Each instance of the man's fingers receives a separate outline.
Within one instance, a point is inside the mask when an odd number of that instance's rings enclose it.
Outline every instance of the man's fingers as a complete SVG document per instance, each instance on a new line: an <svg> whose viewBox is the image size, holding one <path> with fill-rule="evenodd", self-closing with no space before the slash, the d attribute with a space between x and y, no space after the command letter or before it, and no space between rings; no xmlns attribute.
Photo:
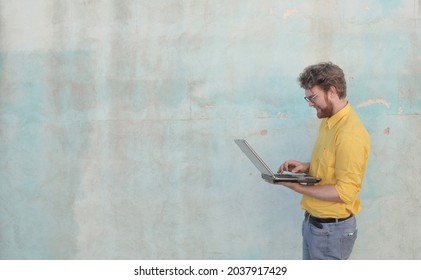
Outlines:
<svg viewBox="0 0 421 280"><path fill-rule="evenodd" d="M296 173L300 171L300 166L298 166L294 168L291 172Z"/></svg>
<svg viewBox="0 0 421 280"><path fill-rule="evenodd" d="M299 163L294 161L287 161L283 163L278 170L278 173L282 173L284 171L288 171L296 173L301 171L302 169L302 164Z"/></svg>

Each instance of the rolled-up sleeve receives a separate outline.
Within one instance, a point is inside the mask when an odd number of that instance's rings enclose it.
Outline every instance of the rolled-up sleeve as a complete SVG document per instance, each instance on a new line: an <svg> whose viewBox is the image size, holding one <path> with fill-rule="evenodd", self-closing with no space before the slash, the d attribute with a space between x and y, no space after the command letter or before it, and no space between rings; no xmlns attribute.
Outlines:
<svg viewBox="0 0 421 280"><path fill-rule="evenodd" d="M335 173L336 175L336 189L341 199L347 204L351 204L356 200L361 189L362 182L367 165L369 155L370 139L356 132L345 132L338 136L336 155Z"/></svg>

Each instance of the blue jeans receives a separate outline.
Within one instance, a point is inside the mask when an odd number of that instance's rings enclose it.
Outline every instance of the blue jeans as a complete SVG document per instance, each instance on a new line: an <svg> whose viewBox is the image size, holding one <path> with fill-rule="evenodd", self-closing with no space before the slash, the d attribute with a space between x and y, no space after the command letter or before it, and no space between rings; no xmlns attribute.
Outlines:
<svg viewBox="0 0 421 280"><path fill-rule="evenodd" d="M322 228L319 228L309 222L308 218L304 219L302 227L303 245L303 260L312 260L319 259L330 260L335 259L344 260L348 259L352 251L357 235L357 225L355 216L352 217L344 221L329 223L322 223Z"/></svg>

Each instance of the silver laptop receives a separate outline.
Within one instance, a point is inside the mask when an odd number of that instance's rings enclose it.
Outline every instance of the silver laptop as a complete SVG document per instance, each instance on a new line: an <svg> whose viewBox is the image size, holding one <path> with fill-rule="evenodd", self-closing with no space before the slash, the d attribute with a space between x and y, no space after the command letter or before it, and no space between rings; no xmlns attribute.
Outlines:
<svg viewBox="0 0 421 280"><path fill-rule="evenodd" d="M307 174L301 174L291 173L285 174L273 173L271 169L267 165L254 150L245 139L235 139L234 141L249 159L261 173L261 177L265 180L269 181L273 183L278 182L296 182L305 185L312 185L322 180L316 177L311 176Z"/></svg>

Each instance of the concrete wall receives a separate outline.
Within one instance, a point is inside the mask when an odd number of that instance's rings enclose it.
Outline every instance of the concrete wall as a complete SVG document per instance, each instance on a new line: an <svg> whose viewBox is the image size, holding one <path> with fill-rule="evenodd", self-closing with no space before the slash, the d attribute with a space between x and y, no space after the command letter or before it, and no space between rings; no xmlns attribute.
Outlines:
<svg viewBox="0 0 421 280"><path fill-rule="evenodd" d="M309 160L319 121L305 102L295 77L309 64L329 60L344 68L348 82L349 100L367 126L372 138L372 152L362 192L363 212L358 216L359 236L352 259L421 259L420 165L421 61L421 0L292 1L155 0L151 1L106 0L38 0L0 0L0 259L301 259L301 222L303 214L299 206L300 196L286 189L266 184L233 142L234 138L245 137L274 169L285 159Z"/></svg>

